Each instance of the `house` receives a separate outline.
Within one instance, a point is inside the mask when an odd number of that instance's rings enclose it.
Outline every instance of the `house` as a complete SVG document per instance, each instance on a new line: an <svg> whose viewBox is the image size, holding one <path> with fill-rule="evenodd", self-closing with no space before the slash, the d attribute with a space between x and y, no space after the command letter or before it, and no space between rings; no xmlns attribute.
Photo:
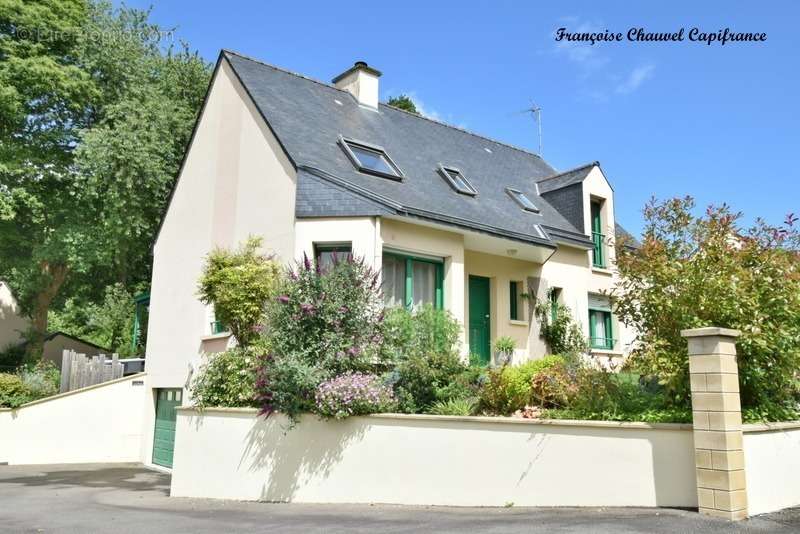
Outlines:
<svg viewBox="0 0 800 534"><path fill-rule="evenodd" d="M387 305L412 307L427 303L449 310L463 326L462 351L489 362L492 340L507 335L516 341L515 361L543 356L546 352L528 295L553 298L569 306L591 341L593 355L622 358L631 335L613 316L606 292L614 286L614 190L596 161L561 173L536 154L378 102L380 72L360 61L327 84L224 50L219 59L155 244L147 345L148 381L153 403L180 404L203 354L223 350L230 342L230 334L218 331L212 310L197 299L197 284L206 254L215 246L232 247L254 234L284 263L308 256L325 262L334 252L352 252L383 273L383 288ZM168 464L171 458L170 423L150 416L144 432L143 458L151 459L153 427L156 431L156 463Z"/></svg>
<svg viewBox="0 0 800 534"><path fill-rule="evenodd" d="M17 302L10 288L7 283L0 281L0 352L13 351L16 355L24 352L26 342L23 335L30 326L30 320L22 315ZM108 352L108 350L88 341L61 331L49 332L44 340L42 360L52 362L57 368L61 368L63 350L72 350L78 353L91 355ZM11 370L16 362L7 362L0 361L0 371Z"/></svg>

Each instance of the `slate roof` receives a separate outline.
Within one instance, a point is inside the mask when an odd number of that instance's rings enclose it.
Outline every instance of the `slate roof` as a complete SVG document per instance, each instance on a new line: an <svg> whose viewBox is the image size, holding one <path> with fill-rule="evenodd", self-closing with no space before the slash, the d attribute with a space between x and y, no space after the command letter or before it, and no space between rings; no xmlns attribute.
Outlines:
<svg viewBox="0 0 800 534"><path fill-rule="evenodd" d="M429 119L382 104L377 111L361 107L350 93L232 52L222 53L298 171L297 217L381 214L385 212L430 220L534 244L553 246L556 239L590 247L591 241L536 192L536 181L555 175L556 171L538 155ZM339 136L383 147L405 175L401 182L358 172L339 145ZM459 168L479 193L474 197L456 194L436 170L440 164ZM505 191L508 187L523 191L540 210L540 215L523 211ZM543 227L546 238L536 231L535 225Z"/></svg>
<svg viewBox="0 0 800 534"><path fill-rule="evenodd" d="M542 194L582 182L586 178L589 173L595 166L599 166L599 162L595 161L584 165L537 180L539 190Z"/></svg>

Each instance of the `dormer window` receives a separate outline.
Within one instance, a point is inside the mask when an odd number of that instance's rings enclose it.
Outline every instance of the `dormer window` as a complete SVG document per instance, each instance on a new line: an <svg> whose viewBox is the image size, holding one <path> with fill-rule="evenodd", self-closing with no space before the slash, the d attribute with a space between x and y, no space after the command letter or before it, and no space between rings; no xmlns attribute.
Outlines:
<svg viewBox="0 0 800 534"><path fill-rule="evenodd" d="M526 195L522 192L518 190L510 188L507 188L506 191L520 206L523 209L530 212L537 213L540 211Z"/></svg>
<svg viewBox="0 0 800 534"><path fill-rule="evenodd" d="M475 196L477 193L476 189L471 185L464 175L459 169L452 167L446 167L440 164L439 171L451 187L458 193L471 196Z"/></svg>
<svg viewBox="0 0 800 534"><path fill-rule="evenodd" d="M348 156L360 172L371 174L396 180L402 180L403 175L399 168L388 155L382 147L369 144L340 137L340 143Z"/></svg>

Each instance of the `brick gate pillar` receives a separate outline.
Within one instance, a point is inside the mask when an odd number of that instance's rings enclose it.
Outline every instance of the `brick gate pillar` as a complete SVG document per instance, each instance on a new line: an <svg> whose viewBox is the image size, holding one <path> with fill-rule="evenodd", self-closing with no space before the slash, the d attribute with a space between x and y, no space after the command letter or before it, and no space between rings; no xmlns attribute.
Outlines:
<svg viewBox="0 0 800 534"><path fill-rule="evenodd" d="M699 513L735 520L747 518L746 486L744 464L741 408L735 342L740 333L736 330L708 327L681 331L681 335L688 339L688 348L693 419Z"/></svg>

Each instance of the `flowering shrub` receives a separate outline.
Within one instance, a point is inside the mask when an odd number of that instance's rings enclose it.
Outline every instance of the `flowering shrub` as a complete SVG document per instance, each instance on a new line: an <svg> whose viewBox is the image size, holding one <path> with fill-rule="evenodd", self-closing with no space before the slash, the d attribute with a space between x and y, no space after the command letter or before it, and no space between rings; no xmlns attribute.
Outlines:
<svg viewBox="0 0 800 534"><path fill-rule="evenodd" d="M346 373L372 371L380 358L382 340L383 304L379 288L379 275L359 260L349 256L343 260L336 259L331 267L324 269L305 258L295 269L291 269L280 283L275 297L266 305L266 325L263 335L269 351L259 360L256 393L263 413L268 414L277 410L287 415L294 421L300 412L315 410L315 392L320 383Z"/></svg>
<svg viewBox="0 0 800 534"><path fill-rule="evenodd" d="M381 382L380 378L375 375L360 373L355 373L347 373L327 381L322 382L317 388L315 399L316 413L324 417L341 419L351 416L390 411L394 405L394 396L390 387Z"/></svg>
<svg viewBox="0 0 800 534"><path fill-rule="evenodd" d="M191 387L192 398L195 405L201 407L211 406L216 407L255 407L255 364L257 360L256 356L258 349L254 347L237 347L227 351L209 356L208 360L201 368L192 382Z"/></svg>

